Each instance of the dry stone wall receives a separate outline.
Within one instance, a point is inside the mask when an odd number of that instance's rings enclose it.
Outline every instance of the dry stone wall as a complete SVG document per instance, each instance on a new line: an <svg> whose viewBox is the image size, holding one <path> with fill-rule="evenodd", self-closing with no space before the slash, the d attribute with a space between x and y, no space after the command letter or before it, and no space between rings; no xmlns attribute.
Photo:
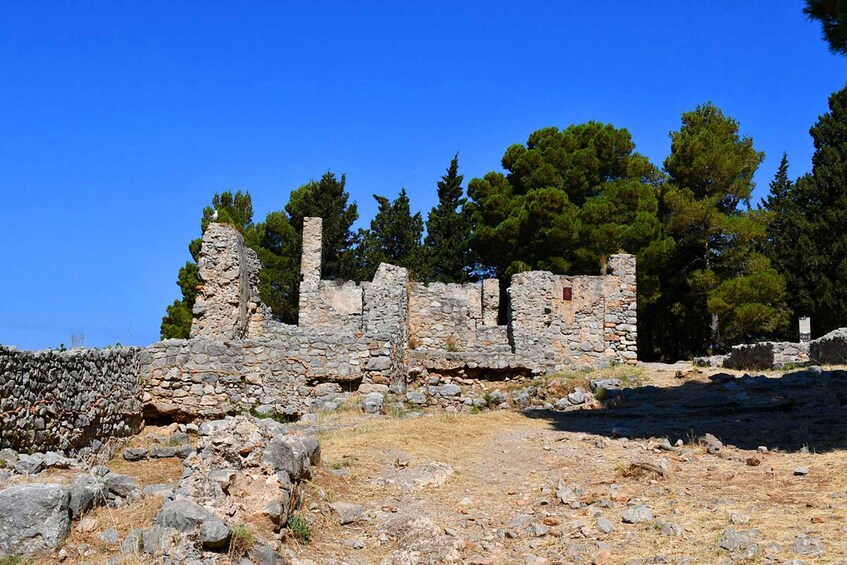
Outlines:
<svg viewBox="0 0 847 565"><path fill-rule="evenodd" d="M516 274L509 289L510 303L509 328L514 351L538 359L552 371L601 366L614 362L635 362L637 358L635 257L627 255L613 255L610 259L611 274L604 276L563 276L544 271L535 271Z"/></svg>
<svg viewBox="0 0 847 565"><path fill-rule="evenodd" d="M97 349L74 349L67 351L21 351L0 346L0 448L11 448L21 452L54 450L91 452L98 451L106 439L131 435L138 432L142 426L139 348Z"/></svg>
<svg viewBox="0 0 847 565"><path fill-rule="evenodd" d="M416 283L409 286L409 334L410 348L421 350L444 350L468 352L488 351L511 352L505 326L496 326L499 300L499 284L495 278L478 283L456 284L434 283L428 284Z"/></svg>
<svg viewBox="0 0 847 565"><path fill-rule="evenodd" d="M283 340L260 340L226 341L201 338L188 340L167 340L154 344L141 353L140 373L147 378L143 397L145 414L149 418L164 418L185 421L220 417L224 415L253 411L263 414L277 414L295 418L309 411L316 394L316 385L327 382L340 383L349 390L355 390L360 383L388 383L393 370L390 343L360 339L349 335L299 332L295 329Z"/></svg>
<svg viewBox="0 0 847 565"><path fill-rule="evenodd" d="M753 369L777 369L789 366L806 364L809 360L809 343L779 342L762 342L753 344L744 344L733 346L729 354L723 357L721 365L726 368L742 370Z"/></svg>
<svg viewBox="0 0 847 565"><path fill-rule="evenodd" d="M819 364L847 364L847 328L839 328L809 343L809 355L812 361Z"/></svg>

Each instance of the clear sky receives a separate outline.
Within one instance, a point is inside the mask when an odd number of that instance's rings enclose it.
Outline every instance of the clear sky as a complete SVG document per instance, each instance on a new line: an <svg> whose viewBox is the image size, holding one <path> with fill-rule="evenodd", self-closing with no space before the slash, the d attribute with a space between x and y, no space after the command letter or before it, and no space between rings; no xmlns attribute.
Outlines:
<svg viewBox="0 0 847 565"><path fill-rule="evenodd" d="M35 349L69 343L71 332L83 332L86 346L156 342L163 309L180 294L174 279L188 256L187 243L199 234L199 214L216 190L241 189L252 193L257 220L284 205L291 190L328 170L346 174L364 226L374 214L373 192L393 197L406 186L415 208L426 212L435 202L435 184L457 150L466 180L499 168L504 149L540 127L599 120L630 129L638 149L659 165L669 151L668 131L678 128L680 113L710 99L735 119L767 157L757 175L757 199L764 194L783 150L788 152L794 176L808 170L813 147L807 130L826 109L827 96L847 83L847 58L830 55L817 25L804 20L801 0L624 1L364 3L348 2L1 2L0 41L0 343Z"/></svg>

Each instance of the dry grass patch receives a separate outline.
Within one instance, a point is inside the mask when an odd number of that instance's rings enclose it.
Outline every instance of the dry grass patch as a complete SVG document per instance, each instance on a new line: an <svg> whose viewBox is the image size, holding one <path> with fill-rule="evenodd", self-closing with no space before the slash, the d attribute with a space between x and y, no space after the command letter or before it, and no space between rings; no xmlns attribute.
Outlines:
<svg viewBox="0 0 847 565"><path fill-rule="evenodd" d="M118 456L107 463L108 468L113 472L127 475L138 479L142 487L154 484L177 482L181 477L183 470L182 460L178 458L151 459L134 462L129 462Z"/></svg>
<svg viewBox="0 0 847 565"><path fill-rule="evenodd" d="M146 529L152 526L156 515L162 504L162 498L155 496L148 496L143 499L117 509L99 506L85 516L96 520L97 526L90 532L79 532L76 528L79 522L74 520L69 537L52 553L39 558L37 563L53 564L62 563L55 554L62 547L66 547L71 557L63 563L82 561L95 565L104 564L117 555L121 556L121 565L132 565L154 563L150 557L142 554L120 555L120 545L132 529ZM100 535L111 527L118 531L118 545L109 544L101 539ZM77 557L75 548L83 544L93 549L97 553L85 558Z"/></svg>

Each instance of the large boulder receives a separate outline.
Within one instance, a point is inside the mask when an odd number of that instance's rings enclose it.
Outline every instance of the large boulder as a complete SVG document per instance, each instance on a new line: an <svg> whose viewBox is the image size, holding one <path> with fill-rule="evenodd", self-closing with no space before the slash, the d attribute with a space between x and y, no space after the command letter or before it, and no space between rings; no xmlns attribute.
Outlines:
<svg viewBox="0 0 847 565"><path fill-rule="evenodd" d="M70 532L69 491L66 486L54 484L29 484L10 487L0 492L0 557L21 554L28 554L57 546Z"/></svg>
<svg viewBox="0 0 847 565"><path fill-rule="evenodd" d="M194 532L199 526L201 543L204 547L213 549L226 546L231 536L230 528L224 522L209 511L188 499L177 499L165 504L156 516L156 523L161 526L172 528L184 533Z"/></svg>
<svg viewBox="0 0 847 565"><path fill-rule="evenodd" d="M312 478L312 465L318 463L320 456L320 450L318 442L313 438L298 439L291 436L280 435L273 438L267 446L263 455L263 460L271 466L275 472L283 471L287 473L292 481Z"/></svg>
<svg viewBox="0 0 847 565"><path fill-rule="evenodd" d="M69 507L72 518L79 518L88 512L95 506L105 504L106 500L106 490L102 480L87 474L79 474L69 488Z"/></svg>

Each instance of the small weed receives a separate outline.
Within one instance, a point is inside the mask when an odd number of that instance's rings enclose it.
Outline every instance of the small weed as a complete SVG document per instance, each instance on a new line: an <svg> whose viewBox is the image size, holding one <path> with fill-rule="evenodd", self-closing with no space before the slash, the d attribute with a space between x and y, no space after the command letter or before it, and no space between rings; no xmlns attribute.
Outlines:
<svg viewBox="0 0 847 565"><path fill-rule="evenodd" d="M290 517L287 523L287 526L292 535L299 541L304 544L308 544L311 536L311 524L309 520L299 515L295 515Z"/></svg>
<svg viewBox="0 0 847 565"><path fill-rule="evenodd" d="M482 411L480 407L473 405L469 408L469 413L474 415L476 414L480 414Z"/></svg>
<svg viewBox="0 0 847 565"><path fill-rule="evenodd" d="M417 349L420 345L420 341L419 340L416 336L412 335L410 335L408 339L408 345L409 349L413 350Z"/></svg>
<svg viewBox="0 0 847 565"><path fill-rule="evenodd" d="M604 402L608 397L608 390L601 386L595 390L594 394L596 399L600 402Z"/></svg>
<svg viewBox="0 0 847 565"><path fill-rule="evenodd" d="M241 525L232 528L232 533L229 548L228 555L231 561L233 561L249 552L256 545L257 537L249 527L245 525Z"/></svg>
<svg viewBox="0 0 847 565"><path fill-rule="evenodd" d="M459 352L459 347L454 337L449 335L445 342L445 347L448 352Z"/></svg>
<svg viewBox="0 0 847 565"><path fill-rule="evenodd" d="M0 469L4 469L6 466L7 465L5 460L0 459Z"/></svg>
<svg viewBox="0 0 847 565"><path fill-rule="evenodd" d="M25 557L17 555L11 555L4 557L0 557L0 565L24 565L28 563Z"/></svg>
<svg viewBox="0 0 847 565"><path fill-rule="evenodd" d="M355 464L356 460L354 457L343 456L342 459L334 460L330 465L333 470L339 470L343 468L347 468L351 467Z"/></svg>
<svg viewBox="0 0 847 565"><path fill-rule="evenodd" d="M408 411L406 407L399 403L394 403L388 407L386 412L390 417L395 418L401 418L407 415L409 411Z"/></svg>

